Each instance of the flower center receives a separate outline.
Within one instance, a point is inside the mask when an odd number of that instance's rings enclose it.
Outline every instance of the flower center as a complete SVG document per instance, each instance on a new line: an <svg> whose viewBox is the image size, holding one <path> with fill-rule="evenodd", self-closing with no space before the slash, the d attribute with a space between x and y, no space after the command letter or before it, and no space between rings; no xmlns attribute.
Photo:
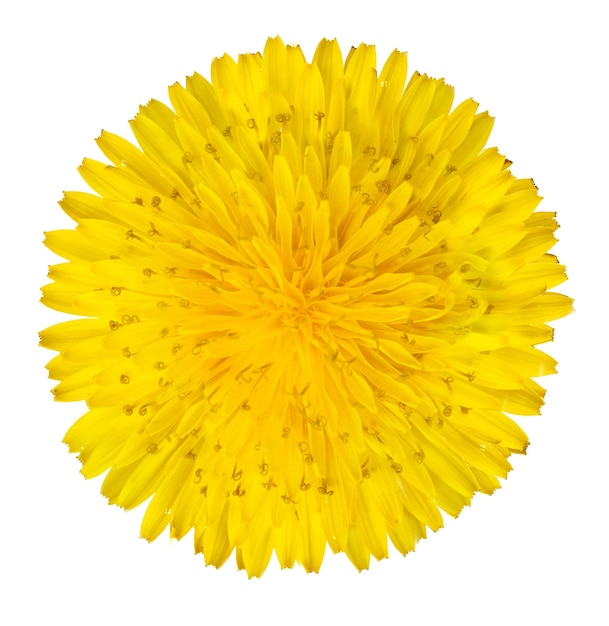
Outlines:
<svg viewBox="0 0 609 626"><path fill-rule="evenodd" d="M289 328L300 329L300 327L311 319L310 311L307 304L295 303L293 301L287 300L284 305L280 308L281 318L281 322L283 326Z"/></svg>

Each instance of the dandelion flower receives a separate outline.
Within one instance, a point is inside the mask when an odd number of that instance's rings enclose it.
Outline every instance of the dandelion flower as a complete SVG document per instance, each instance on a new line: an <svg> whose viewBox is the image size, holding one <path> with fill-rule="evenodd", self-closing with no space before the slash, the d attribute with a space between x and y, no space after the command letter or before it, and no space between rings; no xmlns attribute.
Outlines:
<svg viewBox="0 0 609 626"><path fill-rule="evenodd" d="M553 339L547 322L571 312L571 299L549 290L566 279L564 269L550 253L557 225L553 213L535 211L540 200L532 180L516 179L497 149L484 149L493 120L470 99L452 109L453 89L443 81L414 73L406 85L407 55L393 51L377 76L375 47L362 44L344 59L336 42L322 40L309 64L300 49L269 38L263 53L219 58L212 63L211 83L198 74L168 89L172 108L153 100L130 123L139 147L105 131L96 142L112 165L86 159L79 171L94 193L67 192L60 205L77 227L47 233L46 246L68 261L52 266L42 299L46 305L77 317L43 330L40 344L59 353L47 364L57 401L85 401L89 411L70 428L64 440L80 458L86 478L106 473L101 492L113 503L129 510L149 500L140 533L151 541L166 529L178 540L193 530L195 548L210 565L221 566L234 551L238 565L251 576L262 575L274 551L281 566L318 571L326 549L345 553L359 570L388 555L388 538L402 554L443 523L441 510L455 517L477 492L492 493L510 470L509 455L526 451L527 436L507 414L537 415L545 392L532 378L555 372L555 361L534 346Z"/></svg>

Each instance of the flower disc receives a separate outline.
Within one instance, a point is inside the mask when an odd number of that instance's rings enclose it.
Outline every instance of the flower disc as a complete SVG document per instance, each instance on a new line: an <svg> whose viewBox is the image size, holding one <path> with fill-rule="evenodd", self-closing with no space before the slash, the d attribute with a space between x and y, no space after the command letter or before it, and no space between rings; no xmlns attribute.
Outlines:
<svg viewBox="0 0 609 626"><path fill-rule="evenodd" d="M238 563L250 576L262 574L274 550L283 568L300 563L309 571L319 570L326 547L346 553L357 569L388 555L387 537L402 554L443 521L440 509L455 517L477 492L492 493L509 470L508 456L526 449L527 435L505 414L538 414L544 391L532 378L554 372L555 361L533 346L553 339L548 322L571 311L571 299L548 290L565 280L564 269L550 253L556 227L553 213L535 211L540 199L532 181L515 179L497 149L484 149L493 120L470 99L452 109L453 89L442 81L415 73L406 84L407 55L394 51L377 76L374 46L360 45L343 61L337 42L322 40L309 64L298 47L286 47L279 38L269 40L263 53L215 59L210 82L197 74L168 90L173 109L153 100L130 122L139 147L105 131L97 143L112 165L85 159L79 171L94 193L67 192L60 206L77 223L75 229L47 233L46 245L68 261L51 267L43 303L77 317L41 332L41 344L59 353L48 365L57 401L85 400L90 410L71 427L64 440L79 455L86 478L107 472L101 490L111 503L130 509L151 498L143 518L142 535L152 541L168 526L172 537L181 538L193 528L195 547L210 565L220 566L235 549Z"/></svg>

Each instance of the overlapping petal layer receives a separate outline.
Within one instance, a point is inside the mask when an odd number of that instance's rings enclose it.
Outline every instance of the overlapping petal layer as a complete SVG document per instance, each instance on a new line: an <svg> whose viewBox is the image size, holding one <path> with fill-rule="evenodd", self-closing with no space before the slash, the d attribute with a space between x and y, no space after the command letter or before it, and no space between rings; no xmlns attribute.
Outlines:
<svg viewBox="0 0 609 626"><path fill-rule="evenodd" d="M476 492L492 493L509 470L508 456L526 449L527 436L506 414L538 414L544 391L532 378L554 372L555 361L533 346L553 339L547 322L571 311L571 300L548 290L565 280L564 269L550 253L556 227L553 213L535 211L540 200L532 180L515 180L503 155L485 146L493 120L470 99L453 108L453 88L416 72L406 86L407 55L394 51L377 76L375 48L364 45L351 51L344 63L337 43L323 40L309 64L298 47L286 47L278 38L268 40L264 53L214 60L211 83L197 74L168 90L173 110L153 100L130 123L140 148L104 131L97 143L112 165L85 160L79 171L95 194L71 192L60 203L77 228L47 233L46 245L69 262L52 267L43 300L48 306L79 317L41 332L41 344L60 353L48 365L58 401L86 400L89 410L65 435L70 449L79 454L87 478L107 471L102 490L111 502L130 509L152 497L144 517L141 534L151 541L167 527L177 539L194 529L195 546L209 564L220 566L233 551L250 576L262 574L274 550L282 566L319 570L326 547L346 553L358 569L387 554L387 537L404 554L430 529L442 526L441 509L456 516Z"/></svg>

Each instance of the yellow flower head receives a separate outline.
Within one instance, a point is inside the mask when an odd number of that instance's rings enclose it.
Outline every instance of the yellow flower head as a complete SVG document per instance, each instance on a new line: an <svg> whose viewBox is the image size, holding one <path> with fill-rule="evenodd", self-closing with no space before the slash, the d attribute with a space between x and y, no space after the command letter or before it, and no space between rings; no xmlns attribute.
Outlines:
<svg viewBox="0 0 609 626"><path fill-rule="evenodd" d="M375 47L362 44L343 60L337 42L322 40L309 64L300 49L269 38L263 53L213 61L210 83L198 74L168 89L173 110L153 100L130 123L140 147L104 131L97 143L112 165L85 159L79 171L95 194L68 192L60 205L77 224L75 229L47 233L46 245L69 262L52 266L42 301L53 308L79 317L41 332L41 344L59 353L48 365L57 401L85 400L90 410L71 427L64 440L79 455L86 478L107 472L102 491L111 503L130 509L152 497L143 519L142 535L152 541L168 526L172 537L181 538L193 528L195 548L209 564L220 566L235 549L238 565L251 576L262 575L274 550L282 566L319 570L326 547L345 553L359 570L388 555L387 537L404 554L430 529L442 527L441 509L455 517L477 492L492 493L509 470L508 455L526 450L527 436L506 414L538 414L544 390L530 378L554 372L555 361L533 346L553 339L547 322L571 312L571 299L547 290L565 280L564 269L548 251L554 243L555 214L535 211L540 199L531 180L514 179L507 160L494 149L484 149L493 121L469 99L451 110L454 90L442 81L414 73L406 85L407 55L394 51L377 76Z"/></svg>

